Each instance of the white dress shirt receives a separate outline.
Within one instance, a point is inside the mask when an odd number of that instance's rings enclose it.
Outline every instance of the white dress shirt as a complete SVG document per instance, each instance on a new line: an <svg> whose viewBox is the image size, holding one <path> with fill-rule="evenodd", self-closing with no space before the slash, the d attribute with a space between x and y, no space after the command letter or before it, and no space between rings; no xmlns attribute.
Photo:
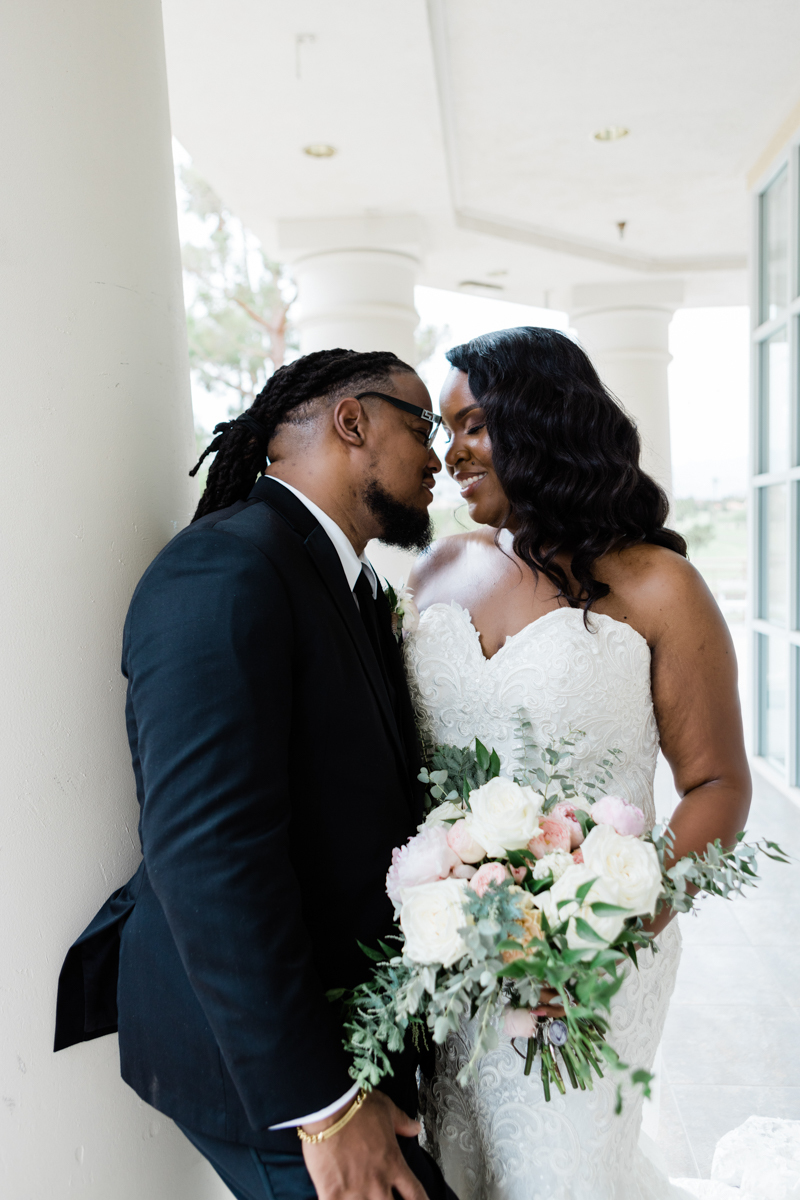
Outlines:
<svg viewBox="0 0 800 1200"><path fill-rule="evenodd" d="M283 480L272 476L268 477L285 487L296 496L317 519L332 542L340 559L349 587L353 590L363 567L364 568L372 588L373 599L377 596L378 579L376 572L364 553L358 556L350 540L337 523L324 511L297 489Z"/></svg>
<svg viewBox="0 0 800 1200"><path fill-rule="evenodd" d="M317 519L335 547L343 568L349 587L353 590L363 568L371 584L373 597L377 596L378 579L374 569L364 553L359 556L347 536L333 519L297 489L283 480L270 476L294 494ZM321 1120L331 1116L357 1095L360 1087L355 1083L348 1091L322 1110L269 1127L275 1130L294 1127ZM354 595L354 600L357 606L358 602Z"/></svg>

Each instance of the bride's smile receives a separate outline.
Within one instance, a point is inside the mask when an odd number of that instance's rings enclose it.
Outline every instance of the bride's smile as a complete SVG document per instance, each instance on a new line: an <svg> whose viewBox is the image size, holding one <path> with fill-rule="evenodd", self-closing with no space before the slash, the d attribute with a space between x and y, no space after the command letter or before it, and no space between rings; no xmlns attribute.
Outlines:
<svg viewBox="0 0 800 1200"><path fill-rule="evenodd" d="M473 494L483 479L487 478L487 472L483 471L477 472L464 470L455 472L454 477L459 484L462 497L467 498Z"/></svg>

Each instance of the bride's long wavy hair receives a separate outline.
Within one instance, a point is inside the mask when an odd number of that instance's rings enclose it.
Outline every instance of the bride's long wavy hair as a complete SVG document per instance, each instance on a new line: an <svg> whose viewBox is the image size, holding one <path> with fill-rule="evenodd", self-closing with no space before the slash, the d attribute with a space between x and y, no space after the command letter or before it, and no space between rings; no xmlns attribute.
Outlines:
<svg viewBox="0 0 800 1200"><path fill-rule="evenodd" d="M665 527L670 504L664 491L640 466L641 443L635 424L602 383L586 354L568 336L548 328L520 327L482 335L447 352L451 365L467 374L470 391L484 409L495 470L516 522L513 550L534 572L545 575L573 607L583 607L586 613L596 601L609 594L610 587L594 577L593 568L598 559L610 551L644 543L660 545L686 557L686 542L678 533ZM577 593L556 557L569 554Z"/></svg>

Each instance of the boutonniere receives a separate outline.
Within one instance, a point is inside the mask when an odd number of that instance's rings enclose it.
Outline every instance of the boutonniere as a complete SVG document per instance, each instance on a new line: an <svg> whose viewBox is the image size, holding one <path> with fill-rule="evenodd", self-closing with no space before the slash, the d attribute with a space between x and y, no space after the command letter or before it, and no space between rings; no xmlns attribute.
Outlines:
<svg viewBox="0 0 800 1200"><path fill-rule="evenodd" d="M404 637L416 631L419 624L419 612L413 597L413 591L405 585L401 585L396 589L385 579L384 594L388 602L392 616L392 628L398 643L402 643Z"/></svg>

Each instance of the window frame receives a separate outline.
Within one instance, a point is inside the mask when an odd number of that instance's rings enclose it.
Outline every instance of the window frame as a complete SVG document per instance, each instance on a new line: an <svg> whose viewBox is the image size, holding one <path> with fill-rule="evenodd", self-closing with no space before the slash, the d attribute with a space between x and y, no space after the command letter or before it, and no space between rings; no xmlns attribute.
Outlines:
<svg viewBox="0 0 800 1200"><path fill-rule="evenodd" d="M800 626L800 419L800 131L755 189L753 200L753 269L751 273L751 449L749 501L751 582L749 590L749 612L751 629L753 716L752 742L758 767L783 789L800 798ZM764 278L765 232L763 222L765 192L788 166L789 214L788 259L789 302L785 316L761 321ZM790 394L789 469L763 472L762 467L767 461L763 439L769 423L764 414L769 395L765 395L764 342L785 326L789 348ZM786 557L786 624L782 627L760 617L766 585L763 543L766 494L762 489L777 484L786 484L788 508L784 549ZM784 736L786 751L785 769L779 770L762 755L767 733L764 724L763 683L763 660L769 645L761 640L762 636L780 642L788 659L787 676L788 687Z"/></svg>

